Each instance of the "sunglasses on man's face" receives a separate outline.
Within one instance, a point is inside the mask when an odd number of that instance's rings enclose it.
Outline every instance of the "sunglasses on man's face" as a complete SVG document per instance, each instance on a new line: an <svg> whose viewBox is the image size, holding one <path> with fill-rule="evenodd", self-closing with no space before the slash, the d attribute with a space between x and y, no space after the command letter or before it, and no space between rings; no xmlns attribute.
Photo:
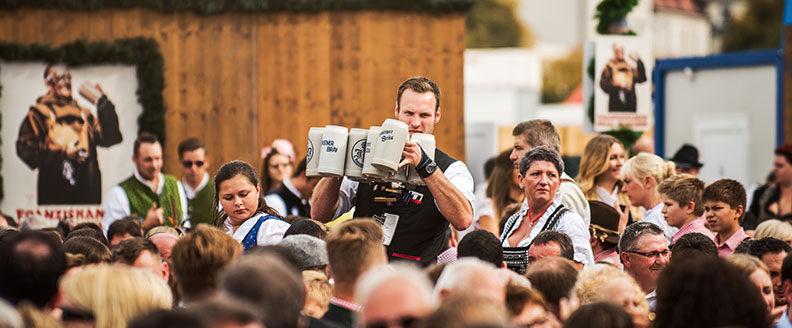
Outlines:
<svg viewBox="0 0 792 328"><path fill-rule="evenodd" d="M193 166L194 163L196 167L201 167L206 163L203 161L198 161L184 160L186 161L182 161L182 165L186 168L189 168Z"/></svg>
<svg viewBox="0 0 792 328"><path fill-rule="evenodd" d="M418 320L418 318L414 316L405 316L394 319L390 320L377 320L369 323L364 326L367 328L381 328L398 327L409 328L413 327Z"/></svg>

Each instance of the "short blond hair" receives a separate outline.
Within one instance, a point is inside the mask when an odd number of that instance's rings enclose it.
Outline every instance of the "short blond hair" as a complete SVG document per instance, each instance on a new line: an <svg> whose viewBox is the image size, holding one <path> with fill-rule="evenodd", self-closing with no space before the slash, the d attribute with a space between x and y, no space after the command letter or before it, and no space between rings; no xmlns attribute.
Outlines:
<svg viewBox="0 0 792 328"><path fill-rule="evenodd" d="M757 226L755 231L754 238L756 241L765 237L772 237L781 240L785 242L789 242L792 238L792 224L782 221L774 219L770 219L764 221Z"/></svg>
<svg viewBox="0 0 792 328"><path fill-rule="evenodd" d="M769 270L767 266L763 261L756 257L748 254L741 254L732 254L726 258L727 262L728 262L736 267L745 274L746 277L750 277L757 269L764 271L769 274L770 274Z"/></svg>
<svg viewBox="0 0 792 328"><path fill-rule="evenodd" d="M305 304L303 308L303 313L314 318L321 318L328 309L331 296L332 296L332 286L330 285L328 277L322 272L314 270L305 270L301 272L306 291L306 297Z"/></svg>
<svg viewBox="0 0 792 328"><path fill-rule="evenodd" d="M681 206L687 206L690 202L694 202L694 208L693 215L699 217L704 213L702 197L706 182L692 175L686 174L678 174L670 177L660 183L657 189L659 193L665 195L676 202Z"/></svg>
<svg viewBox="0 0 792 328"><path fill-rule="evenodd" d="M330 270L336 283L353 285L362 274L379 260L384 260L385 250L382 244L383 233L380 224L370 218L358 218L353 220L346 221L332 229L325 239Z"/></svg>
<svg viewBox="0 0 792 328"><path fill-rule="evenodd" d="M579 274L578 279L573 289L573 293L579 298L581 306L582 305L598 302L611 302L605 292L611 283L618 279L622 279L632 286L636 294L636 298L639 302L639 306L648 310L648 304L645 299L645 295L633 277L613 266L609 265L601 265L590 268L586 268ZM621 303L615 305L623 306Z"/></svg>
<svg viewBox="0 0 792 328"><path fill-rule="evenodd" d="M169 288L162 278L148 271L123 265L98 264L85 266L80 270L73 271L67 274L61 282L61 289L64 295L77 309L93 312L97 328L123 328L127 326L127 322L135 317L155 309L171 309L173 297Z"/></svg>

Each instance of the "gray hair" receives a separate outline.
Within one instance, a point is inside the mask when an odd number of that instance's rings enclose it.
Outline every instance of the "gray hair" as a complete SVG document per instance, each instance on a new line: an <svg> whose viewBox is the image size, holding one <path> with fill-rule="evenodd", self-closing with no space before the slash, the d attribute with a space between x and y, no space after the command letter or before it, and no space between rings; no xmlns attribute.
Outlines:
<svg viewBox="0 0 792 328"><path fill-rule="evenodd" d="M432 297L432 285L427 276L421 271L412 265L397 263L396 264L379 266L369 270L361 276L356 285L355 292L355 301L357 304L364 305L372 294L376 292L383 285L388 282L395 280L401 281L412 286L406 287L415 292L415 301L423 300L424 304L434 305Z"/></svg>
<svg viewBox="0 0 792 328"><path fill-rule="evenodd" d="M445 290L458 293L471 292L480 287L475 283L480 279L501 279L497 269L488 263L472 257L465 257L448 264L439 278L435 286L433 294L434 298L437 303L441 303L441 291ZM500 282L505 286L506 280Z"/></svg>
<svg viewBox="0 0 792 328"><path fill-rule="evenodd" d="M636 249L639 238L645 234L661 235L665 238L664 232L660 226L650 222L636 222L626 227L620 238L618 246L619 252L632 251Z"/></svg>
<svg viewBox="0 0 792 328"><path fill-rule="evenodd" d="M526 172L535 161L546 161L552 163L558 171L559 176L564 170L564 164L563 160L558 152L550 148L542 146L537 146L528 150L520 160L519 167L520 174L524 176Z"/></svg>

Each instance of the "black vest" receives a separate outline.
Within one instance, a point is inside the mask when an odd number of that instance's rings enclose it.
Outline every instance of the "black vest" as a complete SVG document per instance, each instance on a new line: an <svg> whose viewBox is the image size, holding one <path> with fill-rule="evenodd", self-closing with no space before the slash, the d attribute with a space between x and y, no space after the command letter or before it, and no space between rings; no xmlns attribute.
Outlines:
<svg viewBox="0 0 792 328"><path fill-rule="evenodd" d="M289 215L298 215L304 217L310 218L310 210L308 205L304 204L300 198L293 193L282 183L281 186L272 193L277 195L284 201L285 205L286 213L279 213L285 217Z"/></svg>
<svg viewBox="0 0 792 328"><path fill-rule="evenodd" d="M390 260L408 260L419 261L424 267L436 262L437 256L448 248L448 243L450 236L449 221L441 214L436 205L432 194L426 186L419 186L405 183L401 184L401 193L384 191L382 187L390 189L400 184L384 183L366 183L360 182L357 192L354 217L379 217L386 213L399 215L399 220L394 235L390 244L386 249ZM435 155L435 161L441 171L445 171L456 160L437 148ZM373 201L374 197L389 197L398 198L397 202L392 203L378 202Z"/></svg>

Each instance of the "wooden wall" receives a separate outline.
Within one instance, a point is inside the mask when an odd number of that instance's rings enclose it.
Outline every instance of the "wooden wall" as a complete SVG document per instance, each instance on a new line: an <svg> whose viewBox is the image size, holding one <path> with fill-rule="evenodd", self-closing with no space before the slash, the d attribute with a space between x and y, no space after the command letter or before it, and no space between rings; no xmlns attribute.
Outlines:
<svg viewBox="0 0 792 328"><path fill-rule="evenodd" d="M409 77L423 75L436 81L442 89L441 120L435 130L438 146L457 158L464 159L463 85L464 13L428 14L405 12L358 11L350 12L229 14L202 16L189 13L167 14L145 9L93 11L89 12L23 9L14 11L0 11L0 40L21 43L48 43L55 46L80 39L95 41L140 36L151 37L158 41L165 61L165 88L167 140L165 144L165 171L180 176L176 151L178 141L188 137L200 137L206 141L213 162L210 175L224 162L239 158L258 166L260 149L276 138L285 138L293 142L299 156L304 156L307 132L310 127L330 124L366 128L394 115L393 109L398 85Z"/></svg>

